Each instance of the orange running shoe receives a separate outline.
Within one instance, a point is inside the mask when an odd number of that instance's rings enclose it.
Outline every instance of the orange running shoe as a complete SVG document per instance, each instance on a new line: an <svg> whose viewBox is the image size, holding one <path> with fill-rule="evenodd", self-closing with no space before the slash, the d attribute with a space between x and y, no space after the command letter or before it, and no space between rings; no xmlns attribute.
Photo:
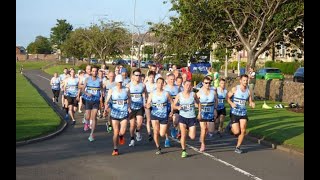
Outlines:
<svg viewBox="0 0 320 180"><path fill-rule="evenodd" d="M116 156L119 155L119 152L114 150L113 149L112 156Z"/></svg>
<svg viewBox="0 0 320 180"><path fill-rule="evenodd" d="M119 143L120 145L124 145L125 144L125 140L123 136L121 137L119 137Z"/></svg>

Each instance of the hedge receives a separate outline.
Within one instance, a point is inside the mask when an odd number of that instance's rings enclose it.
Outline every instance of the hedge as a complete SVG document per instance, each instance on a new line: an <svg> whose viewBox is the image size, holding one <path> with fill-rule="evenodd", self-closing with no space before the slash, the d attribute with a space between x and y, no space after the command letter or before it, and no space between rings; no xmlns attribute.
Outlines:
<svg viewBox="0 0 320 180"><path fill-rule="evenodd" d="M294 73L299 67L303 66L303 63L297 62L281 62L283 61L277 62L269 61L265 63L265 67L271 67L278 68L280 69L282 73L287 74L292 74L290 75L294 74Z"/></svg>

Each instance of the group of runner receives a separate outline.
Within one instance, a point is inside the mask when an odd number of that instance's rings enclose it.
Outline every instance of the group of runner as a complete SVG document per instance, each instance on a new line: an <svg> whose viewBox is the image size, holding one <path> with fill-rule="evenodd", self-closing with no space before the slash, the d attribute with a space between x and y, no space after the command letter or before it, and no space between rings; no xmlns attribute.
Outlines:
<svg viewBox="0 0 320 180"><path fill-rule="evenodd" d="M240 84L233 88L228 92L225 87L225 80L221 78L218 87L211 86L213 80L211 76L205 76L202 82L204 84L197 93L193 92L193 87L191 81L187 79L185 74L181 75L177 69L173 70L163 78L156 65L151 65L146 77L142 73L140 69L134 69L129 79L127 69L121 66L117 66L114 71L109 71L103 64L100 69L87 65L85 71L81 70L76 73L74 69L64 69L63 74L59 75L56 72L50 82L52 87L53 95L52 101L57 104L60 91L62 95L61 101L62 107L66 113L66 120L71 118L71 125L75 125L76 121L74 117L75 112L82 113L82 106L84 105L85 113L82 121L84 125L84 131L91 130L88 140L91 142L95 140L94 134L98 117L107 119L106 128L108 133L113 132L113 150L112 155L119 155L119 145L125 145L125 135L128 121L130 125L129 129L130 137L129 146L135 146L136 141L138 142L142 140L141 132L144 118L146 121L146 127L148 135L148 141L154 141L156 148L156 154L162 154L160 142L160 137L165 137L164 147L170 147L169 133L172 138L179 138L182 150L181 157L187 157L186 146L187 135L193 140L196 136L196 125L198 120L200 125L200 136L199 140L201 144L200 151L204 152L206 148L205 141L206 138L211 138L215 132L221 137L224 130L223 125L226 114L225 99L230 105L230 124L225 128L239 138L235 150L236 153L242 153L241 145L246 131L246 125L248 120L246 106L246 100L253 109L255 105L248 88L248 76L244 74L240 76Z"/></svg>

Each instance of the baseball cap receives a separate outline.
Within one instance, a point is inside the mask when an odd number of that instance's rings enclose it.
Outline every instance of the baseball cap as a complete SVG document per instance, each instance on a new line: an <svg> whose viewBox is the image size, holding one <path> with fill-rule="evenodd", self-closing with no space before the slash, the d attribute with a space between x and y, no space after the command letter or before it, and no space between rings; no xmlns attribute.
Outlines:
<svg viewBox="0 0 320 180"><path fill-rule="evenodd" d="M123 82L123 78L122 75L117 75L115 79L115 81L116 83L121 82Z"/></svg>

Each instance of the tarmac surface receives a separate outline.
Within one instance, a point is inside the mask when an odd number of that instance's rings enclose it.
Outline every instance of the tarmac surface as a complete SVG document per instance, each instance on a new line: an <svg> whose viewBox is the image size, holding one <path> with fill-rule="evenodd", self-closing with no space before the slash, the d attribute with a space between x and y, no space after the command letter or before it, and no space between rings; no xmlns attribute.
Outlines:
<svg viewBox="0 0 320 180"><path fill-rule="evenodd" d="M16 179L30 180L51 179L86 180L90 179L99 180L130 180L135 179L140 180L175 179L173 180L217 179L230 180L234 179L241 180L253 179L276 180L300 180L304 179L304 156L297 155L277 150L255 143L251 141L245 140L242 147L247 153L239 154L235 153L236 137L224 133L222 138L215 136L211 139L206 140L207 147L204 153L198 151L200 147L199 138L200 129L197 126L197 135L195 140L186 139L188 146L187 151L189 155L187 158L181 158L181 147L177 140L171 139L171 148L164 148L164 137L161 140L163 154L159 155L154 154L156 150L154 142L148 142L147 135L145 126L141 131L144 138L133 147L128 147L129 137L128 127L125 137L126 141L125 145L119 146L120 156L111 156L113 148L112 141L112 133L106 133L105 119L98 119L98 123L95 135L95 142L88 142L89 131L84 132L82 121L83 114L76 113L76 118L77 122L75 126L68 124L62 132L49 139L16 147ZM51 76L39 70L31 70L24 73L27 78L35 85L39 88L41 94L51 102L52 92L49 83ZM61 103L59 98L59 103L55 105L61 117L66 114L61 110Z"/></svg>

